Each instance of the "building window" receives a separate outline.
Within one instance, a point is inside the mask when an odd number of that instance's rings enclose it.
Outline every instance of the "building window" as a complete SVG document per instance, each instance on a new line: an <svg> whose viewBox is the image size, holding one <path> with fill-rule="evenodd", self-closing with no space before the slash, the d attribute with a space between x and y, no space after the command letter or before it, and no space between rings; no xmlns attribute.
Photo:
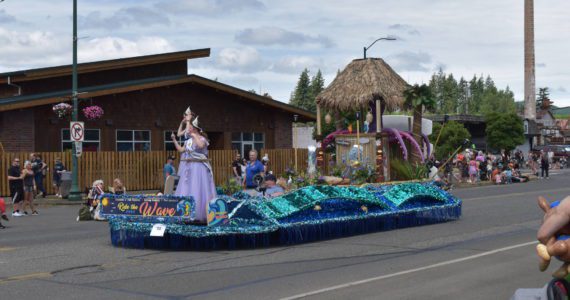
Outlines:
<svg viewBox="0 0 570 300"><path fill-rule="evenodd" d="M85 129L85 133L84 140L82 144L82 152L92 152L99 151L100 143L100 129ZM70 132L68 128L61 130L61 139L62 151L72 150L72 142L70 138Z"/></svg>
<svg viewBox="0 0 570 300"><path fill-rule="evenodd" d="M151 143L150 130L116 130L116 147L117 151L150 151L151 147Z"/></svg>
<svg viewBox="0 0 570 300"><path fill-rule="evenodd" d="M232 133L232 148L238 151L243 157L247 158L248 154L251 149L256 149L258 152L265 147L264 133L241 132L239 133Z"/></svg>
<svg viewBox="0 0 570 300"><path fill-rule="evenodd" d="M178 132L176 131L164 131L164 150L169 151L176 151L175 145L171 138L171 135L172 133L176 134ZM183 136L182 136L177 139L180 145L184 145L183 144L185 140Z"/></svg>

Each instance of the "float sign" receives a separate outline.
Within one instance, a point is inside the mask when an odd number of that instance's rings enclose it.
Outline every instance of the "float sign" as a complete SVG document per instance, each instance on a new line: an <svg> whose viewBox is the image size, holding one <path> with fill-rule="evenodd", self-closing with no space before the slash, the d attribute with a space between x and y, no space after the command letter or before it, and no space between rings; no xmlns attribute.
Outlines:
<svg viewBox="0 0 570 300"><path fill-rule="evenodd" d="M102 214L106 216L125 216L159 218L193 219L194 215L193 211L194 205L194 201L192 197L164 196L128 195L120 195L104 194L101 200L102 208Z"/></svg>

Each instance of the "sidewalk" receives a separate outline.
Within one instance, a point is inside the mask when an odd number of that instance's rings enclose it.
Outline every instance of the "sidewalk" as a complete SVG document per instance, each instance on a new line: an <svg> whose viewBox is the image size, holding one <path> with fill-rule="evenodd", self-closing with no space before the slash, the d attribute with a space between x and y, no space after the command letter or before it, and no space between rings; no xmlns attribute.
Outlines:
<svg viewBox="0 0 570 300"><path fill-rule="evenodd" d="M471 183L466 182L458 183L453 183L455 189L456 188L463 188L476 187L494 185L493 181L487 180L489 181L480 181L473 184ZM522 173L523 176L525 176L529 177L529 181L537 180L539 178L533 174L529 173ZM523 183L512 183L515 184L525 184Z"/></svg>

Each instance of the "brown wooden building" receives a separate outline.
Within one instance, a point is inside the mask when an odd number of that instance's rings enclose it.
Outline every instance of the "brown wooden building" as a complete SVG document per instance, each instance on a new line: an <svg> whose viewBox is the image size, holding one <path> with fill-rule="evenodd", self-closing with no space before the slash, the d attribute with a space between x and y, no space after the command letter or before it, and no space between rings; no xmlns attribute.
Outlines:
<svg viewBox="0 0 570 300"><path fill-rule="evenodd" d="M292 124L296 114L299 122L314 121L316 115L281 102L192 74L188 76L188 60L209 56L210 49L194 50L79 64L78 69L80 107L79 120L85 122L85 139L83 151L112 151L167 150L174 149L170 139L170 132L177 129L182 119L182 114L189 105L199 116L200 125L210 137L210 149L239 149L242 153L251 148L290 148L292 144ZM60 120L52 110L53 105L63 101L70 103L71 87L71 66L63 66L6 73L0 74L0 140L6 152L27 151L64 151L71 148L69 133L69 118ZM101 119L93 121L86 120L80 109L93 104L103 108L105 114Z"/></svg>

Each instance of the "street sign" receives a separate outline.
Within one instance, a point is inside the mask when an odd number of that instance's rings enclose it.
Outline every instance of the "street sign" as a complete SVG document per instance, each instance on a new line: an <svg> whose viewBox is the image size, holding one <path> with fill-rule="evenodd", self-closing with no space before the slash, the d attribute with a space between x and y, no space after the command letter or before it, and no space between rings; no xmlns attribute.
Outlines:
<svg viewBox="0 0 570 300"><path fill-rule="evenodd" d="M75 153L76 157L80 157L82 153L82 142L75 142Z"/></svg>
<svg viewBox="0 0 570 300"><path fill-rule="evenodd" d="M84 122L81 122L73 121L71 122L70 123L70 137L71 141L79 142L83 142L84 140Z"/></svg>

